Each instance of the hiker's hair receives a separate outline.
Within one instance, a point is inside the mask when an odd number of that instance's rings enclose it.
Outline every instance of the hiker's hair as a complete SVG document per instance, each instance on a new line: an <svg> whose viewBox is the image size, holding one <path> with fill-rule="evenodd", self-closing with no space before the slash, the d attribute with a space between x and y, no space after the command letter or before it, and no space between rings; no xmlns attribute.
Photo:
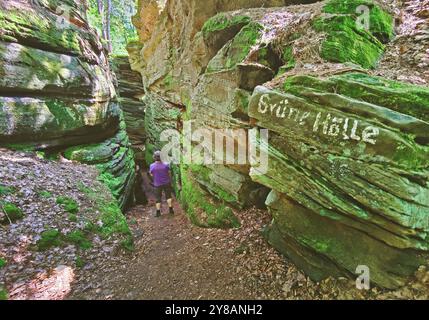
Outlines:
<svg viewBox="0 0 429 320"><path fill-rule="evenodd" d="M161 152L159 151L155 151L153 155L153 159L156 161L161 161Z"/></svg>

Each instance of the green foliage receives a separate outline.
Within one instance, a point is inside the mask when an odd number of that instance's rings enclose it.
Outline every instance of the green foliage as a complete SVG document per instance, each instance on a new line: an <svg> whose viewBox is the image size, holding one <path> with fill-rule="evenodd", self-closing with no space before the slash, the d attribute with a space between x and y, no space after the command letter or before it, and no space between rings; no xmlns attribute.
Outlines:
<svg viewBox="0 0 429 320"><path fill-rule="evenodd" d="M78 219L76 214L69 214L68 218L70 221L75 223L78 222Z"/></svg>
<svg viewBox="0 0 429 320"><path fill-rule="evenodd" d="M37 247L39 251L44 251L52 247L54 247L61 246L63 242L62 238L62 234L56 229L45 230L41 235L41 239L39 239L37 243Z"/></svg>
<svg viewBox="0 0 429 320"><path fill-rule="evenodd" d="M62 205L62 206L64 209L66 211L72 214L77 214L75 213L79 212L79 207L77 202L73 199L69 197L65 196L61 196L56 199L56 203Z"/></svg>
<svg viewBox="0 0 429 320"><path fill-rule="evenodd" d="M0 268L3 268L6 264L6 260L5 259L0 257Z"/></svg>
<svg viewBox="0 0 429 320"><path fill-rule="evenodd" d="M136 30L131 21L132 16L136 13L136 0L112 0L111 27L111 31L112 49L113 47L112 55L127 55L126 47L127 43L134 41L139 38L138 37ZM102 20L98 11L97 0L89 0L88 17L91 26L97 29L99 34L102 35ZM106 3L104 7L107 7Z"/></svg>
<svg viewBox="0 0 429 320"><path fill-rule="evenodd" d="M0 202L0 207L7 217L5 218L3 222L8 223L10 219L12 223L24 217L24 214L20 208L19 208L14 204L9 202L1 201Z"/></svg>

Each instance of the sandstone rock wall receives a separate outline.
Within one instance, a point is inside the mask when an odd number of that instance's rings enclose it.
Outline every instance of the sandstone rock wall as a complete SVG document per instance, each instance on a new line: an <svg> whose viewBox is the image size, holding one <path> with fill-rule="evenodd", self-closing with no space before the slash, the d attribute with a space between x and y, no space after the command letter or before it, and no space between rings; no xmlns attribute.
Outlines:
<svg viewBox="0 0 429 320"><path fill-rule="evenodd" d="M102 148L105 144L104 140L117 142L120 136L120 147L110 147L109 151L103 149L103 157L82 158L83 162L108 167L113 179L120 179L112 189L123 207L128 201L134 178L134 162L125 132L125 127L121 124L122 112L118 103L112 77L106 56L96 33L87 23L84 2L71 0L59 1L0 1L0 143L13 148L45 150L60 152L67 148L91 144L92 147Z"/></svg>
<svg viewBox="0 0 429 320"><path fill-rule="evenodd" d="M143 100L145 92L142 81L141 73L132 70L127 56L122 57L114 57L112 61L112 68L117 78L117 84L119 99L124 115L124 120L126 124L128 136L129 136L135 155L135 159L139 161L139 162L144 160L144 147L146 140L146 135L144 122L145 116L145 104Z"/></svg>
<svg viewBox="0 0 429 320"><path fill-rule="evenodd" d="M141 16L150 15L150 23L144 24L136 15L135 20L140 32L141 43L130 59L133 68L141 72L146 88L166 103L163 108L154 107L154 112L165 110L165 106L182 105L187 108L181 119L191 120L196 127L223 129L248 129L255 126L269 129L268 153L269 165L267 172L258 172L258 167L217 165L211 166L181 165L182 193L185 207L192 221L203 226L238 226L228 207L248 205L257 197L265 199L266 193L262 186L272 189L265 202L273 218L272 224L265 230L269 242L287 256L313 279L320 280L330 276L353 276L358 265L367 265L371 272L371 281L383 287L392 288L401 286L427 257L428 247L427 239L429 210L428 195L428 88L390 80L404 80L418 84L425 84L425 74L406 59L392 59L391 51L401 50L404 40L398 40L413 23L417 26L416 55L428 51L424 36L424 9L415 1L399 4L393 1L349 0L329 0L306 5L284 7L287 3L269 2L261 9L262 3L220 2L168 1L162 10L152 1L140 1ZM356 24L359 14L356 9L362 4L369 8L369 28L363 28ZM409 19L400 19L401 12L406 14Z"/></svg>

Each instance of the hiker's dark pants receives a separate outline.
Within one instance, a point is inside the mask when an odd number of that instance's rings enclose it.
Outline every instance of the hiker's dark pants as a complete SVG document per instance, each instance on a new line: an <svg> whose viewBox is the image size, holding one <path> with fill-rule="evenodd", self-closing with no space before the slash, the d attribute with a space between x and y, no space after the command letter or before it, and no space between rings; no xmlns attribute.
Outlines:
<svg viewBox="0 0 429 320"><path fill-rule="evenodd" d="M161 203L162 199L162 193L164 192L166 199L171 199L172 197L172 189L171 184L167 184L161 186L155 187L156 204L157 203Z"/></svg>

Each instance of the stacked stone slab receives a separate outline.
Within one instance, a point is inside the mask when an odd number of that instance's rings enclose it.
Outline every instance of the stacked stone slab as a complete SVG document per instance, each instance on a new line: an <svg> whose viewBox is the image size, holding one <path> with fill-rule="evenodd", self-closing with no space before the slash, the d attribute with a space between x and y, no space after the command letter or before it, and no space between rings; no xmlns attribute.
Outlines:
<svg viewBox="0 0 429 320"><path fill-rule="evenodd" d="M144 160L144 152L143 152L146 139L146 135L144 126L145 112L145 103L142 102L145 92L142 81L141 74L135 71L131 70L131 68L128 56L117 56L112 59L111 65L117 79L117 90L119 95L119 99L124 115L124 120L126 124L128 135L132 144L136 160L140 162Z"/></svg>
<svg viewBox="0 0 429 320"><path fill-rule="evenodd" d="M251 168L251 179L272 188L266 202L274 220L265 232L270 243L286 255L314 280L321 280L329 276L354 276L359 265L369 267L371 281L383 287L394 288L404 285L417 268L427 260L429 222L428 125L429 89L369 75L369 68L375 68L384 50L383 42L391 40L392 30L387 13L370 1L328 1L322 9L322 16L311 21L312 30L326 34L319 47L320 64L299 65L297 53L300 36L292 42L292 48L288 50L289 63L275 79L255 89L249 107L249 116L256 119L258 126L270 129L269 147L269 168L267 173L258 172L258 168ZM359 30L354 22L356 5L371 5L371 18L379 22L372 24L373 29Z"/></svg>
<svg viewBox="0 0 429 320"><path fill-rule="evenodd" d="M134 176L134 161L132 156L123 157L124 152L132 154L121 120L122 116L105 53L96 33L87 23L84 3L80 1L65 0L61 1L0 1L0 143L13 148L62 151L70 147L86 149L88 144L102 148L106 143L119 143L121 147L104 150L99 162L96 157L84 162L108 167L112 178L122 180L112 190L122 205L128 202L129 194L128 189L132 187ZM117 164L123 161L127 164Z"/></svg>

